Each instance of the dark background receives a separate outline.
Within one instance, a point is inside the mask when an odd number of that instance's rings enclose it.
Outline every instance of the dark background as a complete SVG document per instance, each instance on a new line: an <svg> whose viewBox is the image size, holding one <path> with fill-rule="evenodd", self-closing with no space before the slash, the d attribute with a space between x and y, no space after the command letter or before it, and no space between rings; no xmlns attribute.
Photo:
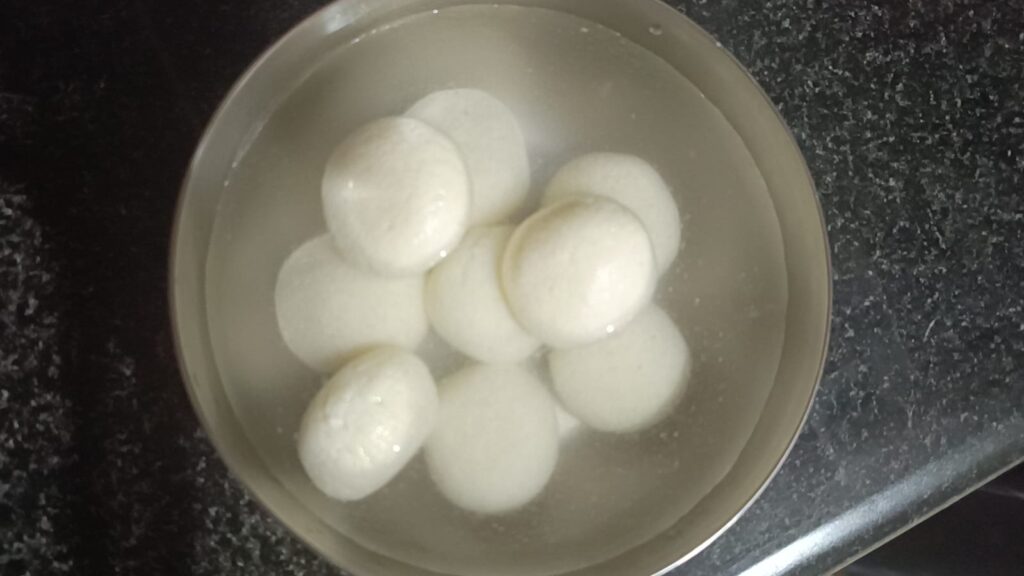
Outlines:
<svg viewBox="0 0 1024 576"><path fill-rule="evenodd" d="M0 574L329 574L334 572L262 512L227 473L202 434L180 383L168 324L166 259L176 193L201 131L222 96L245 67L276 38L323 3L316 1L3 0L0 4ZM750 565L884 488L954 454L959 458L941 480L874 526L806 565L830 566L1024 455L1024 104L1024 2L689 1L673 3L720 39L762 84L793 129L819 186L834 252L836 305L828 373L807 429L778 481L733 532L694 563L694 573L728 573Z"/></svg>

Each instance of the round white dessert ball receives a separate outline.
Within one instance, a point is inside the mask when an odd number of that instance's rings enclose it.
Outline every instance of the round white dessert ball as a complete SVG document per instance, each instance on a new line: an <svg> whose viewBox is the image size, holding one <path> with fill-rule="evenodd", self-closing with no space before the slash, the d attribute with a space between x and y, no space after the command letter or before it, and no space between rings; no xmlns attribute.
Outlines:
<svg viewBox="0 0 1024 576"><path fill-rule="evenodd" d="M680 247L681 237L680 215L671 189L657 171L645 160L632 155L611 153L593 153L576 158L561 168L546 186L543 203L548 204L579 194L593 194L613 199L621 203L634 212L644 224L651 238L659 272L665 272L676 258Z"/></svg>
<svg viewBox="0 0 1024 576"><path fill-rule="evenodd" d="M465 369L443 380L439 386L440 404L436 426L427 443L425 455L431 475L441 492L457 506L470 511L487 514L510 512L526 504L540 494L552 475L558 457L559 435L554 402L546 388L528 372L515 366L477 365Z"/></svg>
<svg viewBox="0 0 1024 576"><path fill-rule="evenodd" d="M311 402L303 418L298 438L300 461L315 486L330 497L344 501L358 500L372 494L390 481L420 449L434 425L438 406L437 389L427 366L414 354L395 348L378 348L355 359L329 380Z"/></svg>
<svg viewBox="0 0 1024 576"><path fill-rule="evenodd" d="M634 214L618 202L598 196L577 196L544 207L518 226L510 241L503 259L502 279L507 299L515 317L529 333L553 347L571 347L586 344L604 337L625 325L649 302L655 288L656 272L652 247L646 229Z"/></svg>
<svg viewBox="0 0 1024 576"><path fill-rule="evenodd" d="M510 312L501 287L500 278L501 259L513 229L505 226L471 229L455 251L430 272L426 282L425 297L427 313L432 326L443 339L456 349L477 360L489 363L512 363L525 359L539 347L540 343L521 328Z"/></svg>
<svg viewBox="0 0 1024 576"><path fill-rule="evenodd" d="M512 215L524 204L530 185L530 172L525 141L517 119L505 104L486 92L474 89L450 89L433 93L416 102L405 115L421 120L449 136L461 151L470 177L472 188L471 224L475 225L499 223Z"/></svg>
<svg viewBox="0 0 1024 576"><path fill-rule="evenodd" d="M337 252L330 237L325 235L306 242L289 256L279 271L275 291L275 309L280 332L287 347L306 365L323 373L333 373L351 356L375 346L390 344L409 349L415 349L426 335L429 327L423 301L424 276L381 277L352 266L343 260Z"/></svg>
<svg viewBox="0 0 1024 576"><path fill-rule="evenodd" d="M411 118L385 118L371 123L357 130L335 149L328 161L322 184L322 195L325 219L339 249L347 258L379 273L394 275L423 273L439 261L459 242L467 227L470 205L470 184L460 152L448 137L425 123Z"/></svg>
<svg viewBox="0 0 1024 576"><path fill-rule="evenodd" d="M549 367L555 391L566 410L590 427L607 432L627 432L636 431L655 424L670 412L684 392L690 377L692 361L688 345L675 324L660 307L649 306L621 331L604 340L579 348L552 351L549 356Z"/></svg>

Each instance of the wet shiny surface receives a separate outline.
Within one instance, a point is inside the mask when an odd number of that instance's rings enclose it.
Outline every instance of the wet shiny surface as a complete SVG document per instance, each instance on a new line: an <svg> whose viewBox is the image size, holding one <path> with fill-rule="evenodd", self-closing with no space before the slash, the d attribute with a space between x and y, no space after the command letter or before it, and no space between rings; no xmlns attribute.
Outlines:
<svg viewBox="0 0 1024 576"><path fill-rule="evenodd" d="M1021 110L1024 8L1018 3L948 2L853 8L792 1L711 3L678 3L752 71L793 129L817 182L828 221L835 269L835 310L831 358L807 427L786 464L757 504L723 537L677 573L681 574L813 574L826 572L1024 456L1024 312L1017 294L1024 279L1024 141ZM11 519L0 533L0 572L106 573L177 569L190 574L336 574L256 506L225 472L190 413L174 360L165 309L167 236L178 186L202 127L233 80L268 43L318 7L318 2L244 3L222 0L210 3L78 2L70 13L40 4L4 8L0 21L0 240L0 363L0 518Z"/></svg>

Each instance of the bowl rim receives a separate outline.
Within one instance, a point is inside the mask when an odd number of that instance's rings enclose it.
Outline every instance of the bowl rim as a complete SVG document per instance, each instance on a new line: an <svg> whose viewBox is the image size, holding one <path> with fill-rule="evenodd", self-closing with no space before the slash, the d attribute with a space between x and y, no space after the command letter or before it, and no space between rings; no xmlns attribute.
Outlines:
<svg viewBox="0 0 1024 576"><path fill-rule="evenodd" d="M182 221L189 189L203 151L211 140L214 129L226 114L229 107L274 54L341 6L355 3L361 0L333 0L300 20L267 47L245 69L221 99L202 131L178 190L168 248L167 289L173 350L180 375L194 413L205 435L230 474L259 508L310 550L333 566L351 572L352 568L342 565L299 529L280 517L263 493L250 484L233 454L212 431L213 426L198 396L197 385L188 368L178 317L181 310L176 295L179 246L183 234ZM822 338L814 372L814 382L793 433L786 441L786 446L778 460L736 513L699 544L668 565L651 573L651 576L663 576L679 567L712 545L742 517L759 499L786 462L807 422L815 399L821 387L830 347L834 289L832 254L824 210L816 184L805 157L791 128L777 107L748 69L717 39L683 12L659 0L630 0L660 11L666 20L679 19L722 54L743 75L759 97L768 107L783 130L787 144L794 149L799 160L801 179L805 179L809 187L817 221L824 258L825 285ZM335 32L357 23L363 16L357 16L352 22L346 23ZM459 5L480 4L479 0L466 0ZM506 4L519 4L518 0L507 0Z"/></svg>

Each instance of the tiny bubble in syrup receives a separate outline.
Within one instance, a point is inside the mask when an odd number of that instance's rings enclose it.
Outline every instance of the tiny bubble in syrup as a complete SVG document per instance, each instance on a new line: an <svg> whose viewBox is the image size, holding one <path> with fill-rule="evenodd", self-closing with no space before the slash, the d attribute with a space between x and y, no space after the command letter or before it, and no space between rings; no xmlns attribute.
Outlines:
<svg viewBox="0 0 1024 576"><path fill-rule="evenodd" d="M393 452L398 453L401 451L401 446L396 444L392 446L392 448Z"/></svg>

